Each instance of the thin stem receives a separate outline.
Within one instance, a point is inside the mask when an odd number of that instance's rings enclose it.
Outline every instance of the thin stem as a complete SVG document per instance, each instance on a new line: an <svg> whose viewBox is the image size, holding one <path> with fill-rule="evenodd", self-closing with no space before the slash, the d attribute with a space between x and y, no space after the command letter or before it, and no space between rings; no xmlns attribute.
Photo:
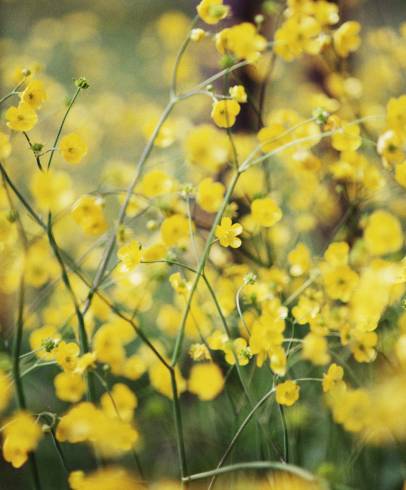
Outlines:
<svg viewBox="0 0 406 490"><path fill-rule="evenodd" d="M253 462L243 462L204 472L191 475L182 479L185 481L193 481L236 471L249 470L273 469L275 470L288 472L306 480L311 481L315 480L314 476L309 472L297 466L285 463L261 461L257 461Z"/></svg>
<svg viewBox="0 0 406 490"><path fill-rule="evenodd" d="M190 43L191 39L190 37L191 31L198 21L199 17L196 15L192 22L187 35L182 44L176 56L172 77L172 80L170 94L175 97L177 96L177 83L178 71L183 55L186 51L188 46Z"/></svg>
<svg viewBox="0 0 406 490"><path fill-rule="evenodd" d="M23 336L24 318L25 289L24 276L24 271L21 277L18 298L18 313L16 327L16 332L14 337L13 350L13 360L12 367L13 377L15 384L16 397L17 405L19 410L27 410L26 401L24 392L20 367L20 360L22 341ZM37 490L41 490L41 486L38 467L35 454L31 451L29 454L29 460L33 482L33 487Z"/></svg>
<svg viewBox="0 0 406 490"><path fill-rule="evenodd" d="M215 230L221 219L227 206L236 185L241 174L238 170L234 175L228 188L221 207L217 213L206 241L206 244L201 257L190 291L186 306L183 313L181 322L175 344L174 351L172 357L171 365L175 366L178 362L183 341L185 328L195 291L196 291L200 278L204 270L214 237Z"/></svg>
<svg viewBox="0 0 406 490"><path fill-rule="evenodd" d="M16 85L16 87L8 94L7 94L0 99L0 105L11 97L15 95L19 95L18 89L23 85L26 79L24 76L24 79Z"/></svg>
<svg viewBox="0 0 406 490"><path fill-rule="evenodd" d="M273 387L261 398L251 410L243 421L230 442L227 448L219 462L216 469L220 469L224 464L229 455L234 447L238 439L256 412L268 399L271 396L275 393L276 389L277 388ZM321 382L322 380L318 378L301 378L294 381L299 382L312 382L314 381ZM214 475L207 490L211 490L214 486L216 479L216 475Z"/></svg>
<svg viewBox="0 0 406 490"><path fill-rule="evenodd" d="M64 126L65 122L70 111L79 94L81 90L81 87L78 87L73 97L70 102L64 115L60 125L50 153L50 156L48 161L47 168L50 169L54 154L57 148L57 145Z"/></svg>
<svg viewBox="0 0 406 490"><path fill-rule="evenodd" d="M88 294L83 310L82 311L84 315L87 312L91 305L92 300L95 293L102 281L116 242L116 229L118 229L125 220L127 209L130 203L133 192L141 175L146 162L153 148L154 143L163 125L172 111L177 101L177 98L171 98L161 116L137 164L134 177L130 185L127 190L126 198L119 212L116 228L112 233L107 245L102 259L99 265L91 288Z"/></svg>
<svg viewBox="0 0 406 490"><path fill-rule="evenodd" d="M182 419L177 386L176 378L176 374L174 368L171 368L169 372L170 374L172 390L173 400L173 408L175 424L175 428L177 441L178 455L180 463L180 469L182 482L187 473L187 467L186 454L183 433L183 428Z"/></svg>

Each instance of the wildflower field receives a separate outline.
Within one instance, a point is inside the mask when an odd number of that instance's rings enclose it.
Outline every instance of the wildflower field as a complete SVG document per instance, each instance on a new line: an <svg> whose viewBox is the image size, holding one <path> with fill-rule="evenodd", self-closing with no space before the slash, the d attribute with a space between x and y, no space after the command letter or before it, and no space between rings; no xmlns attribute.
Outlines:
<svg viewBox="0 0 406 490"><path fill-rule="evenodd" d="M406 490L406 246L406 1L328 0L0 0L0 490Z"/></svg>

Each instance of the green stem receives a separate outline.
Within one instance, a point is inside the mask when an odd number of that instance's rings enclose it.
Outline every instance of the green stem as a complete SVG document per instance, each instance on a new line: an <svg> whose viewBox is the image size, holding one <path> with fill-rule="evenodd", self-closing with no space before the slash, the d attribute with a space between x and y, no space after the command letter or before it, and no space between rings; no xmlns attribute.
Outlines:
<svg viewBox="0 0 406 490"><path fill-rule="evenodd" d="M257 461L255 462L244 462L226 466L217 469L199 473L185 477L183 481L193 481L215 476L236 471L251 470L272 469L280 471L284 471L292 474L309 481L314 481L315 479L313 475L307 471L299 467L294 465L276 462Z"/></svg>
<svg viewBox="0 0 406 490"><path fill-rule="evenodd" d="M82 88L78 87L73 97L70 102L64 115L60 125L50 153L50 155L47 166L48 170L50 169L54 154L57 148L57 145L64 126L65 122L70 111L79 94Z"/></svg>
<svg viewBox="0 0 406 490"><path fill-rule="evenodd" d="M180 407L178 391L177 386L175 369L173 367L169 370L171 381L173 400L173 408L175 424L175 428L177 441L178 454L180 465L180 470L182 482L187 473L187 464L186 455L183 432L183 428L181 411Z"/></svg>
<svg viewBox="0 0 406 490"><path fill-rule="evenodd" d="M225 462L235 445L240 436L259 408L267 401L269 397L275 394L276 388L274 387L266 393L256 404L251 410L243 421L233 437L218 464L216 470L222 468ZM312 382L314 381L321 382L322 380L318 378L301 378L296 380L296 382ZM207 490L212 490L216 480L216 475L214 475Z"/></svg>
<svg viewBox="0 0 406 490"><path fill-rule="evenodd" d="M177 82L178 70L182 57L191 41L190 34L191 36L191 31L196 24L199 18L200 17L196 16L192 21L191 26L188 31L188 33L181 46L176 56L172 77L172 80L170 94L175 97L177 96Z"/></svg>
<svg viewBox="0 0 406 490"><path fill-rule="evenodd" d="M228 188L221 207L217 213L206 241L206 244L201 257L191 288L185 309L184 310L179 330L175 343L174 351L172 356L171 365L175 366L178 362L181 351L186 323L191 306L195 291L196 291L200 278L203 273L210 251L216 228L220 221L228 204L237 183L241 174L239 170L235 172Z"/></svg>
<svg viewBox="0 0 406 490"><path fill-rule="evenodd" d="M89 352L89 343L85 326L84 316L81 311L79 303L70 281L66 266L61 253L54 236L52 228L52 215L49 211L48 220L47 231L49 244L60 267L62 278L64 284L73 304L78 324L79 340L81 347L82 354ZM88 399L94 403L96 399L94 380L92 374L88 373L87 377L88 385Z"/></svg>
<svg viewBox="0 0 406 490"><path fill-rule="evenodd" d="M17 406L19 410L27 410L26 401L22 382L22 378L20 368L20 360L22 341L23 337L24 317L25 287L23 274L20 283L18 301L18 313L15 336L13 346L13 358L12 369L15 386ZM29 461L33 482L33 486L35 490L41 490L41 486L37 461L34 453L30 452L29 455Z"/></svg>

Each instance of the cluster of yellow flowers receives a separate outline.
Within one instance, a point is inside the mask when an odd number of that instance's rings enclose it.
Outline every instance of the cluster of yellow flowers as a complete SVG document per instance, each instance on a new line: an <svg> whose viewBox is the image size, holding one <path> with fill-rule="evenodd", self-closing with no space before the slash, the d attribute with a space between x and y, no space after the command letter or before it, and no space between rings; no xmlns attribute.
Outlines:
<svg viewBox="0 0 406 490"><path fill-rule="evenodd" d="M200 0L192 26L181 12L166 12L140 41L141 46L152 44L150 30L163 43L163 73L155 77L170 85L167 105L162 114L157 102L140 93L128 100L113 88L103 88L93 96L86 78L75 79L74 91L63 108L64 88L29 59L1 62L1 75L10 92L0 100L4 122L0 123L0 293L15 307L14 346L0 372L0 405L4 459L19 469L30 458L36 490L40 488L36 457L39 441L50 433L57 447L85 443L102 466L88 473L79 468L68 475L71 490L164 489L180 488L177 482L141 483L158 479L153 464L143 472L137 455L160 451L157 432L150 443L147 429L172 406L180 475L184 485L195 479L212 478L236 470L279 470L263 480L241 484L243 489L328 489L329 477L320 470L317 477L289 462L289 427L305 425L300 409L310 403L332 415L331 421L358 438L359 444L380 446L406 440L404 385L406 381L406 258L404 234L406 173L406 95L402 95L401 72L406 66L406 27L395 30L378 29L365 34L366 50L361 49L361 24L352 20L343 22L338 4L323 0L288 0L284 6L268 1L253 22L233 23L233 10L221 0ZM195 410L216 432L214 405L234 412L229 446L215 470L189 476L187 463L191 439L184 428L193 426L186 414ZM225 466L226 460L251 419L256 421L262 451L269 451L268 460ZM67 43L89 42L98 33L94 16L83 13L67 23ZM25 376L47 371L47 366L56 366L52 381L44 375L43 384L55 403L34 402L26 394ZM290 61L299 67L310 64L318 75L298 87ZM271 79L281 94L270 102L250 88L258 83L264 92ZM132 454L136 462L137 477L118 462ZM212 65L214 55L220 69L201 83L202 74ZM270 436L265 429L270 419L281 427ZM172 453L165 472L175 480ZM48 39L50 52L61 41ZM345 60L357 56L354 70ZM62 113L58 123L50 122L54 113ZM276 402L281 418L269 409ZM84 25L82 32L73 28L78 20ZM141 152L137 164L132 161L134 151ZM9 407L14 389L17 405ZM33 30L33 40L45 26ZM268 23L275 28L270 40ZM37 46L48 45L41 36ZM25 334L30 347L25 353ZM376 61L382 69L370 68Z"/></svg>

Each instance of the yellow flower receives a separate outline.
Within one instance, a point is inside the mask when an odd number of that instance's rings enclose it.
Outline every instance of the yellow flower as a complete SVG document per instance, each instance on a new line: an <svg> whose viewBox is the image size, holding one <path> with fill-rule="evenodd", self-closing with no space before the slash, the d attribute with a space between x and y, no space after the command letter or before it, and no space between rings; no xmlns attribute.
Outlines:
<svg viewBox="0 0 406 490"><path fill-rule="evenodd" d="M397 132L391 129L391 130L386 131L379 137L377 145L377 149L378 153L382 156L384 167L390 167L393 165L400 164L405 158L405 154L403 150L403 137L400 132ZM391 123L397 126L397 119ZM398 126L398 130L402 131L402 124L400 124L400 129ZM400 113L399 117L401 118L404 116ZM406 128L406 118L404 122Z"/></svg>
<svg viewBox="0 0 406 490"><path fill-rule="evenodd" d="M104 393L100 400L101 407L108 417L113 418L119 418L124 421L129 422L133 419L134 411L138 403L137 398L133 392L123 383L116 383L111 389L110 393Z"/></svg>
<svg viewBox="0 0 406 490"><path fill-rule="evenodd" d="M132 490L141 490L145 489L145 486L141 484L130 474L124 469L120 467L108 467L96 471L86 476L82 471L75 471L70 473L69 478L69 484L72 490L115 490L119 489Z"/></svg>
<svg viewBox="0 0 406 490"><path fill-rule="evenodd" d="M207 33L202 29L200 28L195 28L194 30L193 28L190 34L190 39L194 42L199 42L206 38L207 37Z"/></svg>
<svg viewBox="0 0 406 490"><path fill-rule="evenodd" d="M79 374L71 372L60 372L54 379L54 384L56 392L56 396L61 400L73 403L75 403L81 400L86 390L86 385L83 377Z"/></svg>
<svg viewBox="0 0 406 490"><path fill-rule="evenodd" d="M231 7L223 5L223 0L201 0L197 7L197 11L200 18L205 22L212 25L216 24L227 16Z"/></svg>
<svg viewBox="0 0 406 490"><path fill-rule="evenodd" d="M151 198L154 197L169 193L173 187L173 182L169 175L162 171L158 170L153 170L144 175L144 176L139 187L139 191L146 196Z"/></svg>
<svg viewBox="0 0 406 490"><path fill-rule="evenodd" d="M332 408L334 420L342 425L347 431L354 432L360 432L364 427L368 427L369 421L370 399L366 390L360 389L355 390L345 390L339 393L339 395L333 398Z"/></svg>
<svg viewBox="0 0 406 490"><path fill-rule="evenodd" d="M387 121L388 127L400 135L403 139L406 138L406 95L403 95L397 98L391 98L387 105Z"/></svg>
<svg viewBox="0 0 406 490"><path fill-rule="evenodd" d="M194 343L196 344L192 344L189 350L189 354L191 358L195 361L200 361L211 360L211 357L208 349L205 344L199 343Z"/></svg>
<svg viewBox="0 0 406 490"><path fill-rule="evenodd" d="M300 276L304 274L309 271L311 264L311 255L309 250L303 243L299 243L288 255L288 261L290 265L290 274L295 277Z"/></svg>
<svg viewBox="0 0 406 490"><path fill-rule="evenodd" d="M185 294L189 291L190 287L190 285L183 277L180 272L176 272L176 273L171 274L169 278L169 281L173 289L179 294Z"/></svg>
<svg viewBox="0 0 406 490"><path fill-rule="evenodd" d="M36 422L32 415L25 411L16 412L16 413L4 423L3 436L4 434L3 453L4 459L12 464L13 467L19 468L28 460L28 452L33 451L37 446L42 434L41 428Z"/></svg>
<svg viewBox="0 0 406 490"><path fill-rule="evenodd" d="M282 212L277 204L273 199L269 198L260 198L254 200L251 205L251 211L252 217L255 223L260 226L268 227L272 226L282 219Z"/></svg>
<svg viewBox="0 0 406 490"><path fill-rule="evenodd" d="M241 104L242 103L246 103L247 101L247 94L245 89L243 85L235 85L229 89L229 93L231 97Z"/></svg>
<svg viewBox="0 0 406 490"><path fill-rule="evenodd" d="M63 157L68 163L75 164L79 164L85 155L87 154L88 148L86 143L81 136L75 133L70 133L62 138L59 147Z"/></svg>
<svg viewBox="0 0 406 490"><path fill-rule="evenodd" d="M184 216L180 214L174 214L164 220L161 226L160 230L162 239L166 246L172 246L176 245L179 246L183 245L188 238L189 234L189 223L188 219Z"/></svg>
<svg viewBox="0 0 406 490"><path fill-rule="evenodd" d="M12 147L10 141L10 139L8 135L2 132L0 132L0 159L4 160L5 159L11 154Z"/></svg>
<svg viewBox="0 0 406 490"><path fill-rule="evenodd" d="M346 265L348 261L349 245L345 242L332 242L328 247L324 254L324 257L327 263L332 266Z"/></svg>
<svg viewBox="0 0 406 490"><path fill-rule="evenodd" d="M0 411L3 411L7 406L10 400L11 394L11 386L10 381L7 375L1 370L0 371Z"/></svg>
<svg viewBox="0 0 406 490"><path fill-rule="evenodd" d="M353 330L351 333L350 343L350 347L353 355L356 361L360 363L368 363L374 361L376 357L376 352L375 348L377 344L378 340L378 335L374 332L365 332L357 330Z"/></svg>
<svg viewBox="0 0 406 490"><path fill-rule="evenodd" d="M311 361L314 365L323 365L327 364L330 360L330 356L328 352L328 344L326 338L320 335L311 332L304 337L303 342L303 349L302 354L304 359Z"/></svg>
<svg viewBox="0 0 406 490"><path fill-rule="evenodd" d="M326 291L329 297L344 302L349 302L352 293L357 285L359 279L358 274L351 269L348 265L340 265L333 267L327 267L322 274Z"/></svg>
<svg viewBox="0 0 406 490"><path fill-rule="evenodd" d="M262 50L263 52L267 45L267 40L262 35L258 34L256 27L253 24L245 22L223 30L216 35L216 48L221 54L230 53L230 52L238 59L244 59L250 62L255 62L260 58Z"/></svg>
<svg viewBox="0 0 406 490"><path fill-rule="evenodd" d="M396 180L401 186L406 188L406 161L395 166L395 178Z"/></svg>
<svg viewBox="0 0 406 490"><path fill-rule="evenodd" d="M122 246L118 249L117 254L118 258L123 264L125 271L131 271L135 269L140 262L142 254L140 245L137 240L131 240L129 243Z"/></svg>
<svg viewBox="0 0 406 490"><path fill-rule="evenodd" d="M196 196L196 200L200 207L205 211L209 213L213 213L217 211L220 207L223 200L224 192L225 189L223 184L219 182L214 182L212 178L206 178L201 181L198 187Z"/></svg>
<svg viewBox="0 0 406 490"><path fill-rule="evenodd" d="M282 136L286 131L286 129L283 124L275 122L270 124L263 128L259 131L257 136L259 141L261 145L261 150L266 153L271 152L277 148L284 145L288 141L287 138Z"/></svg>
<svg viewBox="0 0 406 490"><path fill-rule="evenodd" d="M35 172L31 181L31 190L38 206L44 210L60 211L70 205L74 197L72 189L72 181L70 177L67 173L59 171L50 171L46 172Z"/></svg>
<svg viewBox="0 0 406 490"><path fill-rule="evenodd" d="M348 21L343 24L334 32L333 37L334 47L338 55L342 57L348 57L350 53L357 51L361 43L359 35L361 28L360 22L352 21Z"/></svg>
<svg viewBox="0 0 406 490"><path fill-rule="evenodd" d="M292 406L299 398L300 386L294 381L288 380L276 386L276 400L278 404L288 406Z"/></svg>
<svg viewBox="0 0 406 490"><path fill-rule="evenodd" d="M185 142L185 152L186 160L191 164L202 168L210 172L216 172L223 164L227 162L229 155L229 147L226 135L212 125L204 124L194 128L188 135Z"/></svg>
<svg viewBox="0 0 406 490"><path fill-rule="evenodd" d="M61 341L53 351L54 357L58 364L66 371L73 371L76 367L80 351L79 346L75 343L72 342L68 343Z"/></svg>
<svg viewBox="0 0 406 490"><path fill-rule="evenodd" d="M192 393L196 394L200 400L204 400L205 401L214 399L222 392L224 385L224 377L219 367L213 363L205 363L192 366L188 382L188 390Z"/></svg>
<svg viewBox="0 0 406 490"><path fill-rule="evenodd" d="M344 375L344 371L342 367L334 363L329 366L329 367L327 372L323 374L323 379L322 383L323 391L326 393L335 389L345 386L343 379Z"/></svg>
<svg viewBox="0 0 406 490"><path fill-rule="evenodd" d="M369 218L364 233L364 238L366 247L369 253L373 255L383 255L396 252L401 249L403 242L403 236L401 224L395 216L384 210L376 210Z"/></svg>
<svg viewBox="0 0 406 490"><path fill-rule="evenodd" d="M225 359L228 364L233 365L235 364L237 359L238 364L242 366L247 365L249 361L252 356L251 352L250 347L247 346L247 341L243 338L239 337L231 341L226 341L222 349L225 354Z"/></svg>
<svg viewBox="0 0 406 490"><path fill-rule="evenodd" d="M21 100L29 105L33 109L39 109L47 98L47 95L44 87L44 83L39 80L31 80L23 92L21 96Z"/></svg>
<svg viewBox="0 0 406 490"><path fill-rule="evenodd" d="M360 134L360 127L356 124L344 123L340 123L340 127L336 130L332 136L332 144L333 148L339 151L354 151L358 149L361 145L362 141Z"/></svg>
<svg viewBox="0 0 406 490"><path fill-rule="evenodd" d="M107 224L103 209L104 208L104 204L103 200L97 197L88 195L84 195L75 203L72 209L72 216L74 220L83 230L86 234L93 235L99 235L105 232L107 228Z"/></svg>
<svg viewBox="0 0 406 490"><path fill-rule="evenodd" d="M38 118L36 112L27 103L21 102L17 107L13 106L8 109L5 114L7 122L7 126L12 129L16 131L29 131L37 124Z"/></svg>
<svg viewBox="0 0 406 490"><path fill-rule="evenodd" d="M52 352L55 347L61 336L55 327L51 325L47 325L36 329L31 333L29 340L30 344L32 350L36 352L37 357L44 360L52 360L54 357L54 353Z"/></svg>
<svg viewBox="0 0 406 490"><path fill-rule="evenodd" d="M237 101L233 99L234 100L222 100L214 102L211 114L212 118L218 127L225 128L229 128L233 126L236 122L236 118L240 111L240 106Z"/></svg>
<svg viewBox="0 0 406 490"><path fill-rule="evenodd" d="M241 224L237 223L232 224L231 218L227 217L222 217L220 225L216 226L215 234L216 238L218 238L221 245L225 247L239 248L241 245L241 240L237 237L242 233L243 229Z"/></svg>
<svg viewBox="0 0 406 490"><path fill-rule="evenodd" d="M320 52L327 39L321 33L321 25L314 17L308 16L302 17L292 17L285 21L275 34L275 53L287 61L292 61L304 53L316 55Z"/></svg>
<svg viewBox="0 0 406 490"><path fill-rule="evenodd" d="M168 370L162 363L158 362L154 362L148 370L151 384L154 389L163 395L171 399L173 398L171 378ZM186 382L182 376L178 368L175 368L175 376L177 384L178 395L185 391L186 387Z"/></svg>

